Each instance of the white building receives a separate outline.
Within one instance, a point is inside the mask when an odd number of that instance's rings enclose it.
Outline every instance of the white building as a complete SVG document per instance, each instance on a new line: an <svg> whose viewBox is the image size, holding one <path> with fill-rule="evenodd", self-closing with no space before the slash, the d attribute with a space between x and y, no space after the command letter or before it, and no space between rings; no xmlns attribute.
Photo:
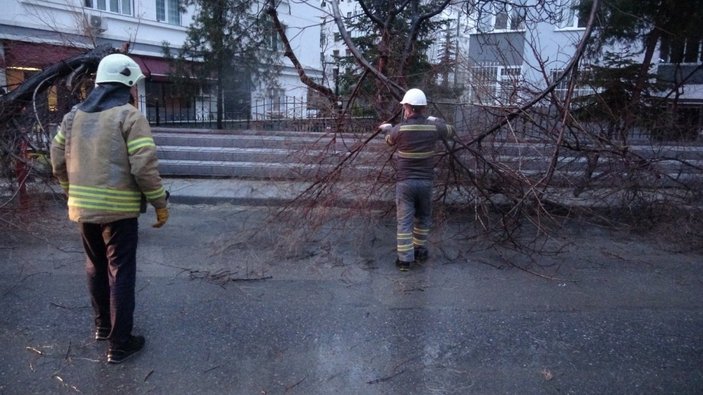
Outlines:
<svg viewBox="0 0 703 395"><path fill-rule="evenodd" d="M574 56L577 46L585 32L586 21L580 19L575 7L580 0L562 0L546 2L535 0L519 0L507 2L501 1L476 3L470 14L466 14L467 5L450 6L435 19L451 20L452 36L456 39L457 57L457 66L450 78L454 86L465 88L462 102L493 106L512 106L522 102L536 92L540 91L557 79ZM703 42L699 38L686 44L685 54L678 54L679 58L683 57L684 62L674 65L672 61L678 57L670 52L674 45L659 51L660 62L654 66L659 79L674 84L677 71L679 75L689 75L703 63ZM326 64L334 64L338 56L349 56L349 51L339 36L338 29L328 15L323 31L326 36L321 39L321 56ZM680 91L678 97L681 102L700 107L703 102L703 71L699 70ZM340 11L346 23L361 14L362 10L356 1L340 0ZM443 32L436 32L434 45L429 49L428 57L436 62L442 55L440 50ZM567 88L566 81L557 88L557 94L563 97ZM590 93L590 89L577 87L576 95ZM333 74L327 69L326 78L333 79Z"/></svg>
<svg viewBox="0 0 703 395"><path fill-rule="evenodd" d="M173 93L169 81L169 66L162 54L162 43L166 41L176 48L183 42L195 10L178 11L178 0L4 0L5 10L0 16L0 85L10 90L31 73L79 52L103 43L118 47L130 42L130 52L144 68L148 78L139 86L141 107L151 120L185 117L211 118L214 99L211 92L204 92L195 100L184 102ZM485 3L467 15L465 4L449 8L435 18L450 19L457 50L457 67L449 77L453 85L464 89L463 102L490 106L510 106L520 103L536 91L543 89L561 73L572 58L577 44L584 33L585 21L579 19L572 6L579 0L562 0L544 3L552 6L547 15L537 15L534 7L517 7L518 1ZM338 90L341 58L351 56L332 17L330 1L337 1L346 26L363 12L356 0L301 1L277 0L277 11L284 25L294 51L309 77L333 90ZM271 42L280 50L283 67L275 90L256 84L235 95L225 95L225 112L253 118L304 117L316 112L308 87L301 83L298 73L284 56L280 44ZM660 51L658 69L660 79L673 83L679 77L700 68L703 50L700 40L687 44L685 55L673 53L674 45ZM693 122L703 123L700 107L703 102L703 72L698 70L675 97L693 108ZM439 59L443 32L439 32L429 54L431 59ZM66 110L49 97L50 107ZM185 116L169 109L174 107L187 110ZM538 0L521 0L527 6ZM558 93L564 93L566 86L559 86ZM352 36L360 33L349 29Z"/></svg>
<svg viewBox="0 0 703 395"><path fill-rule="evenodd" d="M328 13L321 18L322 28L322 35L320 39L320 54L325 72L325 81L329 81L329 86L336 86L337 74L345 71L340 69L340 58L351 58L351 52L342 38L333 16L333 14L329 1L322 1L323 9ZM461 7L450 4L441 15L435 18L440 19L451 20L450 26L446 27L452 31L451 35L460 61L465 60L465 55L468 50L468 38L469 26L466 25L472 22L461 11ZM366 32L355 31L350 25L363 15L363 10L356 0L338 0L339 10L346 29L353 39ZM436 60L442 56L441 52L442 42L445 38L445 31L436 31L434 35L434 44L428 50L429 59ZM465 85L467 76L464 70L458 68L450 73L451 85Z"/></svg>
<svg viewBox="0 0 703 395"><path fill-rule="evenodd" d="M491 106L515 106L523 103L557 80L574 56L578 45L585 33L587 21L580 19L575 7L580 0L562 0L551 3L540 3L551 5L551 9L514 6L520 2L492 2L471 16L476 20L475 29L471 32L468 53L469 87L467 98L470 103ZM676 98L677 118L673 126L685 131L689 138L703 132L703 68L703 41L699 36L678 38L678 42L669 44L664 39L657 48L652 71L656 76L657 82L668 87L663 94L668 99L661 101L662 105L674 105L671 99ZM643 50L636 43L629 47L609 47L610 51L635 62L641 61ZM568 87L568 79L562 79L556 88L557 97L564 98ZM589 59L580 63L581 70L587 72L590 65L599 65L602 59ZM591 88L577 85L574 92L575 96L593 93ZM538 0L521 0L524 5L533 6ZM681 84L682 76L687 76L685 83Z"/></svg>
<svg viewBox="0 0 703 395"><path fill-rule="evenodd" d="M310 3L291 0L276 0L278 16L286 31L286 35L290 42L292 51L305 70L307 76L318 82L322 82L324 65L321 61L316 44L320 39L322 27L320 23L322 11L317 7L315 1ZM281 55L283 67L278 78L279 87L273 90L267 89L263 84L259 84L254 90L252 98L252 111L257 118L283 117L290 118L299 118L308 116L313 109L308 107L308 99L311 93L308 87L301 82L298 72L287 57L283 57L283 46L278 36L274 34L272 39Z"/></svg>
<svg viewBox="0 0 703 395"><path fill-rule="evenodd" d="M559 4L555 4L543 14L538 14L535 8L520 7L500 2L486 5L469 17L476 20L469 39L467 66L471 82L468 87L467 98L470 103L485 105L508 106L519 104L531 94L546 88L555 78L561 74L576 52L576 47L585 32L585 25L573 8L574 0L564 0ZM523 0L525 6L534 5L532 1ZM565 86L557 88L558 93L563 93Z"/></svg>
<svg viewBox="0 0 703 395"><path fill-rule="evenodd" d="M331 5L323 1L321 4L325 13L320 19L321 29L321 34L319 40L319 56L324 72L324 79L323 83L339 95L339 75L344 72L341 60L352 56L351 51L343 40L333 16ZM344 22L345 28L352 37L356 37L359 33L348 26L363 12L358 2L349 0L339 0L338 4L340 12Z"/></svg>
<svg viewBox="0 0 703 395"><path fill-rule="evenodd" d="M212 93L204 92L195 100L185 103L173 94L169 80L170 67L163 54L163 43L168 42L172 48L179 48L185 40L187 28L196 12L191 6L183 12L178 9L179 0L6 0L0 18L0 84L6 92L11 90L32 74L52 64L102 44L108 44L118 49L129 42L129 53L142 67L147 77L138 87L141 109L153 123L157 114L162 118L194 117L211 118L214 110ZM317 50L306 51L307 43L318 41L320 36L320 12L304 3L282 0L277 2L279 17L284 25L296 55L310 77L322 80L322 68ZM287 97L297 97L296 104L304 109L308 91L279 46L283 68L279 77L277 89L267 89L262 85L252 86L243 98L238 99L250 117L269 116L282 112ZM49 108L54 111L65 111L55 97L49 93ZM225 100L225 105L236 106L235 100ZM178 107L178 113L168 110ZM289 112L298 110L285 107Z"/></svg>

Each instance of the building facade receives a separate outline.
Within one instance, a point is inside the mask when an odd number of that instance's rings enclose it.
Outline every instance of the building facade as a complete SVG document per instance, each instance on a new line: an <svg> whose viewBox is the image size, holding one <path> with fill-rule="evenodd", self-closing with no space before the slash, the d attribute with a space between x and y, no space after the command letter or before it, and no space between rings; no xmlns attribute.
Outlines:
<svg viewBox="0 0 703 395"><path fill-rule="evenodd" d="M163 45L166 41L174 49L184 44L188 27L197 11L193 7L181 8L177 0L9 0L4 3L5 10L0 16L0 84L5 92L11 91L28 77L57 62L104 44L117 48L129 47L128 52L141 66L147 78L138 85L139 109L154 123L213 119L215 108L214 89L203 89L185 98L177 93L173 86L169 61L164 56ZM225 116L250 118L280 116L282 103L290 97L297 97L297 108L289 110L303 113L306 107L307 87L301 83L297 72L283 55L283 48L272 33L272 44L280 53L281 65L274 90L253 81L244 81L245 91L230 92L230 96L224 98ZM319 16L314 8L298 2L283 0L278 2L278 12L295 49L305 47L304 43L319 39ZM316 51L302 51L296 55L311 78L322 79L322 69ZM65 112L71 105L61 102L61 96L50 90L47 96L49 112Z"/></svg>
<svg viewBox="0 0 703 395"><path fill-rule="evenodd" d="M212 89L202 89L186 99L179 95L171 82L169 64L163 55L163 41L176 48L185 41L188 26L196 12L193 8L179 9L179 0L8 0L0 17L0 85L8 91L32 74L63 59L107 42L117 49L129 42L129 52L142 66L148 78L139 85L140 107L153 123L212 119L215 99ZM447 36L455 41L456 56L454 69L442 76L452 87L462 91L460 102L483 106L514 106L522 103L557 79L570 61L585 31L585 24L574 8L578 0L539 2L535 0L518 0L509 2L479 2L480 7L467 8L465 4L450 6L435 18L451 21L446 27L447 31L438 31L428 54L431 61L439 62L443 55L440 44ZM351 56L333 19L330 2L279 0L275 4L295 54L309 77L339 93L340 67L355 67L353 62L339 62ZM226 117L259 119L302 118L319 115L324 102L302 83L298 72L284 55L283 46L273 31L270 45L280 53L281 66L275 89L242 75L239 88L226 91L224 101ZM677 42L663 42L658 49L654 71L660 81L670 85L677 105L685 107L692 125L701 125L703 100L703 42L699 37ZM364 12L356 0L336 0L345 24L349 25ZM66 111L66 105L50 93L47 98L49 109L59 112ZM566 96L567 82L556 87L557 96ZM576 95L592 93L592 88L577 86ZM548 4L551 8L534 7L535 3ZM360 33L347 29L352 36Z"/></svg>
<svg viewBox="0 0 703 395"><path fill-rule="evenodd" d="M558 0L545 2L534 0L516 0L512 1L477 2L469 7L465 2L449 6L434 18L449 21L445 26L450 32L440 31L434 32L434 42L427 54L431 62L438 65L443 55L440 44L446 36L455 41L456 56L454 69L445 77L451 86L463 92L459 101L466 104L482 106L513 107L524 103L538 93L559 80L555 92L558 98L565 99L568 89L568 80L559 78L573 58L577 48L585 33L587 21L580 18L577 8L580 0ZM663 40L658 47L652 71L659 83L669 87L662 95L670 99L676 99L677 106L687 112L690 124L703 128L703 118L701 114L703 103L703 42L700 37L686 37L673 44ZM323 36L320 40L321 62L326 66L325 79L334 81L338 73L339 59L351 54L339 34L336 25L329 14L323 20ZM356 1L340 0L338 4L345 24L355 20L363 11ZM641 48L612 49L635 62L641 61ZM579 96L594 93L594 88L584 85L576 85L574 95ZM588 70L589 66L600 65L598 59L585 59L579 65L581 70Z"/></svg>
<svg viewBox="0 0 703 395"><path fill-rule="evenodd" d="M484 106L513 107L521 105L555 82L555 98L563 100L567 95L569 79L560 79L565 69L574 57L578 45L585 34L587 21L580 18L577 9L580 0L560 0L549 3L532 0L520 0L511 2L488 2L467 17L475 21L469 37L467 63L469 82L466 92L466 98L469 103ZM692 37L678 37L674 43L662 38L657 46L650 72L655 77L649 80L652 85L656 84L660 90L651 93L661 107L676 107L670 127L680 129L687 140L703 133L703 40L700 35ZM609 52L619 54L620 59L640 63L644 59L642 43L620 44L614 43L608 48ZM587 75L595 68L608 66L602 59L589 57L580 61L579 70L582 76ZM598 92L601 88L576 83L573 98Z"/></svg>

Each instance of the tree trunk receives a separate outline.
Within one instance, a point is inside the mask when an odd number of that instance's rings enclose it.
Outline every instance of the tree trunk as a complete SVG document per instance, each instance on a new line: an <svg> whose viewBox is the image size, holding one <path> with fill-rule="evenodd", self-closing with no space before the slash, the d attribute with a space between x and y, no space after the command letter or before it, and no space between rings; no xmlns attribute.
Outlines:
<svg viewBox="0 0 703 395"><path fill-rule="evenodd" d="M643 61L641 65L638 77L633 88L633 93L631 99L630 105L626 113L621 137L623 145L627 146L627 135L635 125L635 121L639 112L641 95L649 76L649 70L656 47L660 37L660 32L658 28L653 28L647 35L645 42L645 51Z"/></svg>

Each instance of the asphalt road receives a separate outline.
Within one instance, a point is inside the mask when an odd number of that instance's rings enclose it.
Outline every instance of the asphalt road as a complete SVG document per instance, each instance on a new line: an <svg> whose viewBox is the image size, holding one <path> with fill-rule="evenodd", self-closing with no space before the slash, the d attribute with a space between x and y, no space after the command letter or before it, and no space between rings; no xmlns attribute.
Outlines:
<svg viewBox="0 0 703 395"><path fill-rule="evenodd" d="M430 261L404 274L393 267L394 231L393 218L367 217L309 227L300 217L284 224L270 216L270 208L240 206L174 204L169 223L162 229L152 229L153 211L141 218L135 331L148 339L144 352L116 367L105 363L106 344L91 340L91 318L78 233L61 207L50 207L21 216L4 216L0 226L0 394L82 393L87 394L525 394L703 394L703 262L701 252L663 241L663 235L630 233L580 223L569 225L545 245L556 253L528 257L505 248L486 248L481 240L456 237L467 232L461 219L441 225L433 231Z"/></svg>

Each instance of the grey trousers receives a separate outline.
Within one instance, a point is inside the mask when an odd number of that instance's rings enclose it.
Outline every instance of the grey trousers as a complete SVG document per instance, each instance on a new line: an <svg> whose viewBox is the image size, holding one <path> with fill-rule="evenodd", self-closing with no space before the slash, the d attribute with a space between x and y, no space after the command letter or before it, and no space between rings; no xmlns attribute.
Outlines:
<svg viewBox="0 0 703 395"><path fill-rule="evenodd" d="M415 249L426 248L427 241L432 219L432 194L433 180L410 179L396 182L396 205L397 227L397 253L399 261L408 262L413 262Z"/></svg>

